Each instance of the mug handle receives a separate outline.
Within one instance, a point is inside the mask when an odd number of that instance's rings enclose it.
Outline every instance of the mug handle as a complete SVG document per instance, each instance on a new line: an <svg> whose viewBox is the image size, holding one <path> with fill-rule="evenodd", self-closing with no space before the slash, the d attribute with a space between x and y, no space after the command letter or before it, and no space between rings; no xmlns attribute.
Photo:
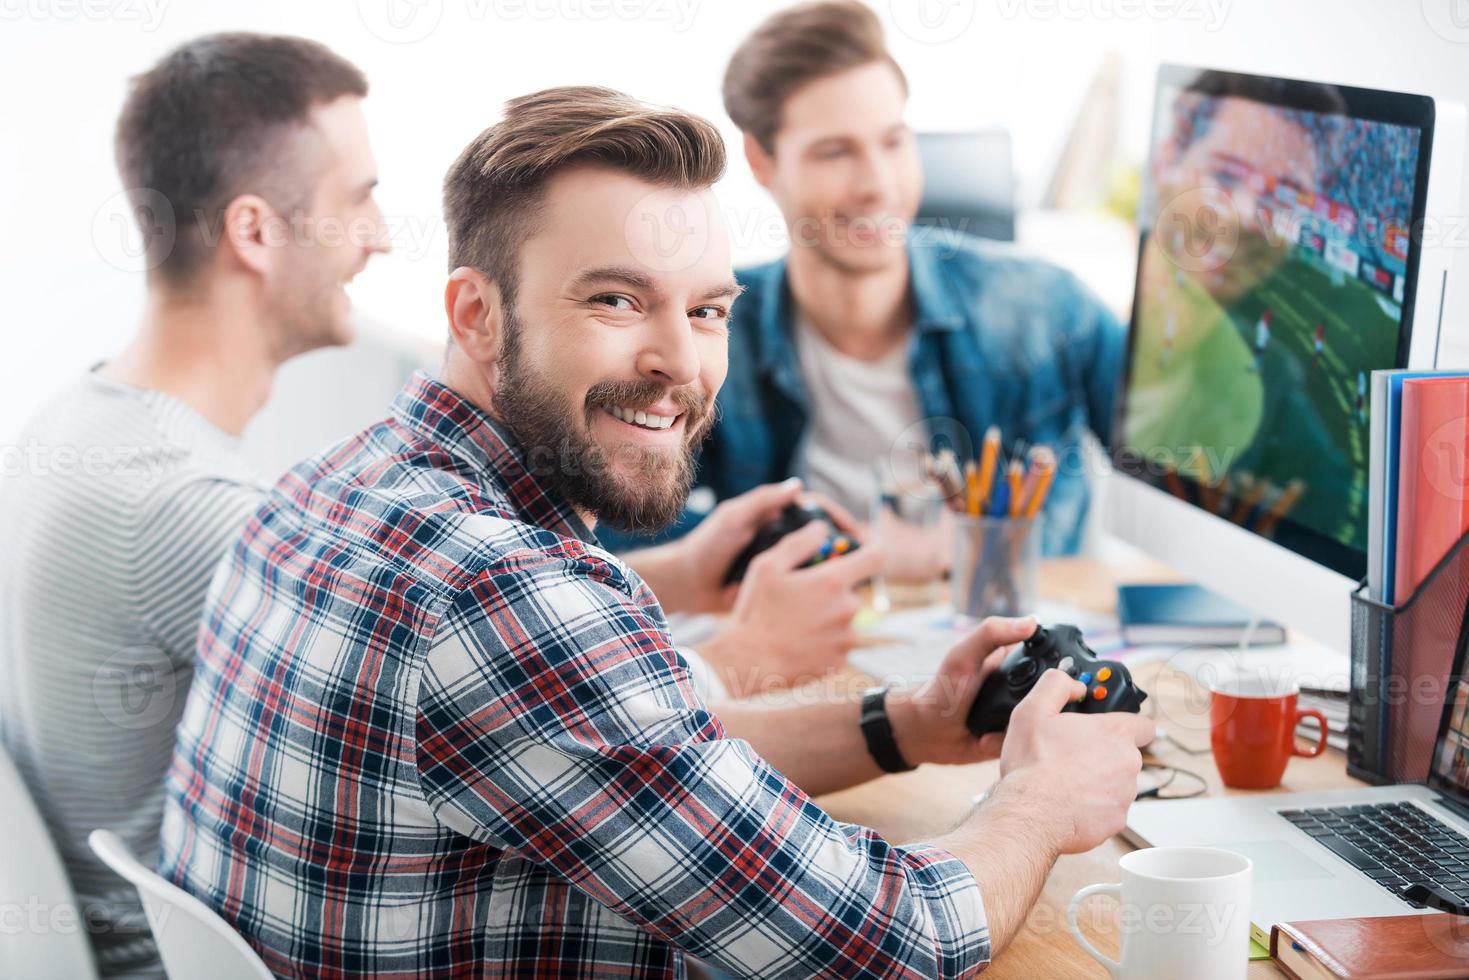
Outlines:
<svg viewBox="0 0 1469 980"><path fill-rule="evenodd" d="M1304 750L1292 739L1292 755L1311 758L1319 756L1327 748L1328 740L1328 728L1326 719L1321 711L1314 709L1301 709L1296 712L1295 721L1297 725L1303 718L1310 717L1317 721L1320 729L1319 738L1314 748Z"/></svg>
<svg viewBox="0 0 1469 980"><path fill-rule="evenodd" d="M1120 963L1101 954L1081 932L1077 921L1080 904L1093 894L1111 893L1117 896L1120 902L1121 885L1113 883L1102 883L1085 887L1076 892L1068 904L1066 912L1068 930L1079 945L1091 956L1106 967L1112 977L1116 978L1120 976L1121 967Z"/></svg>

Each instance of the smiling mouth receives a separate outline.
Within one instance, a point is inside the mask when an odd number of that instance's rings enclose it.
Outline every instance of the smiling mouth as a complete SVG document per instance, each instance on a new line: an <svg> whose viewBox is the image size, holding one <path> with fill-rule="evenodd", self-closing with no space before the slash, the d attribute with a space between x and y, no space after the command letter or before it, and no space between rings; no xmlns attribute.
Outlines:
<svg viewBox="0 0 1469 980"><path fill-rule="evenodd" d="M652 431L659 431L670 428L682 417L682 413L673 416L652 414L640 409L634 409L613 405L601 406L605 412L620 421L634 426Z"/></svg>

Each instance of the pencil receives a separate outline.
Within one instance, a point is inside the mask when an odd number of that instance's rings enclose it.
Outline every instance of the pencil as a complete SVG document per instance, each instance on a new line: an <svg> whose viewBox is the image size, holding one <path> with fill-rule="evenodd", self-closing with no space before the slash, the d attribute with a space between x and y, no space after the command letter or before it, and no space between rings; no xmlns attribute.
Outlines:
<svg viewBox="0 0 1469 980"><path fill-rule="evenodd" d="M1019 459L1011 461L1007 469L1006 477L1009 489L1009 517L1018 517L1024 502L1021 496L1023 476L1023 465Z"/></svg>
<svg viewBox="0 0 1469 980"><path fill-rule="evenodd" d="M1037 454L1035 469L1039 470L1036 479L1035 486L1025 504L1024 517L1032 520L1039 514L1044 505L1055 476L1056 466L1054 454L1048 449L1042 447Z"/></svg>
<svg viewBox="0 0 1469 980"><path fill-rule="evenodd" d="M978 465L971 459L965 463L964 471L965 483L965 491L964 512L970 516L979 516L981 505L980 483Z"/></svg>
<svg viewBox="0 0 1469 980"><path fill-rule="evenodd" d="M1027 455L1027 460L1024 472L1024 477L1020 492L1019 516L1024 516L1034 493L1041 474L1041 461L1044 455L1043 447L1033 447Z"/></svg>
<svg viewBox="0 0 1469 980"><path fill-rule="evenodd" d="M986 430L981 454L978 479L979 483L979 509L981 514L990 496L994 481L1000 447L1001 435L999 428L992 425Z"/></svg>
<svg viewBox="0 0 1469 980"><path fill-rule="evenodd" d="M1009 512L1009 481L1001 480L996 482L995 489L990 502L990 517L1006 517Z"/></svg>

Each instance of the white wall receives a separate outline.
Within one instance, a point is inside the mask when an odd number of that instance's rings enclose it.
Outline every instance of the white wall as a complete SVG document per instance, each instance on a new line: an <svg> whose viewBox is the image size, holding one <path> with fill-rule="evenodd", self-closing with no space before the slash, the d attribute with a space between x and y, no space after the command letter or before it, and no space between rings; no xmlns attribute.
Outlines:
<svg viewBox="0 0 1469 980"><path fill-rule="evenodd" d="M44 394L121 345L136 321L142 280L121 245L120 187L111 160L111 133L127 79L182 40L210 30L239 29L297 33L320 39L364 68L373 83L367 109L382 180L379 199L393 227L395 253L375 260L353 286L358 309L420 344L438 341L445 243L438 224L438 188L443 171L469 137L494 119L504 99L551 84L600 83L706 114L732 135L717 92L726 58L741 36L780 2L761 0L331 0L321 2L186 0L0 0L0 228L0 441L5 441ZM1154 69L1161 59L1449 95L1469 103L1469 28L1435 33L1424 10L1452 26L1445 0L1230 0L869 0L888 23L892 48L911 76L913 124L927 130L1000 123L1014 131L1023 202L1036 202L1090 78L1109 50L1120 54L1124 66L1122 139L1134 159L1142 155ZM389 352L369 371L340 351L307 363L348 383L321 387L304 368L284 377L279 402L305 407L313 397L354 402L350 412L319 405L314 415L343 425L382 403ZM779 252L783 240L778 219L735 155L720 191L737 231L737 258L746 262ZM1449 353L1469 363L1469 288L1457 289ZM280 441L289 427L273 423L256 427ZM287 456L284 442L262 456Z"/></svg>

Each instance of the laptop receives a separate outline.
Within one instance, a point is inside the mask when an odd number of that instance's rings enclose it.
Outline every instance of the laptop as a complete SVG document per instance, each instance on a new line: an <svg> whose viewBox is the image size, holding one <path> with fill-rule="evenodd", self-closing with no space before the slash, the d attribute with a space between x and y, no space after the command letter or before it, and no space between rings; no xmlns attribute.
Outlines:
<svg viewBox="0 0 1469 980"><path fill-rule="evenodd" d="M1398 894L1408 885L1429 884L1441 898L1469 907L1469 677L1466 673L1467 626L1460 638L1426 784L1404 784L1296 794L1263 794L1170 801L1138 801L1130 810L1124 837L1137 846L1213 846L1241 853L1253 861L1251 912L1252 935L1267 947L1271 927L1279 922L1437 912Z"/></svg>

